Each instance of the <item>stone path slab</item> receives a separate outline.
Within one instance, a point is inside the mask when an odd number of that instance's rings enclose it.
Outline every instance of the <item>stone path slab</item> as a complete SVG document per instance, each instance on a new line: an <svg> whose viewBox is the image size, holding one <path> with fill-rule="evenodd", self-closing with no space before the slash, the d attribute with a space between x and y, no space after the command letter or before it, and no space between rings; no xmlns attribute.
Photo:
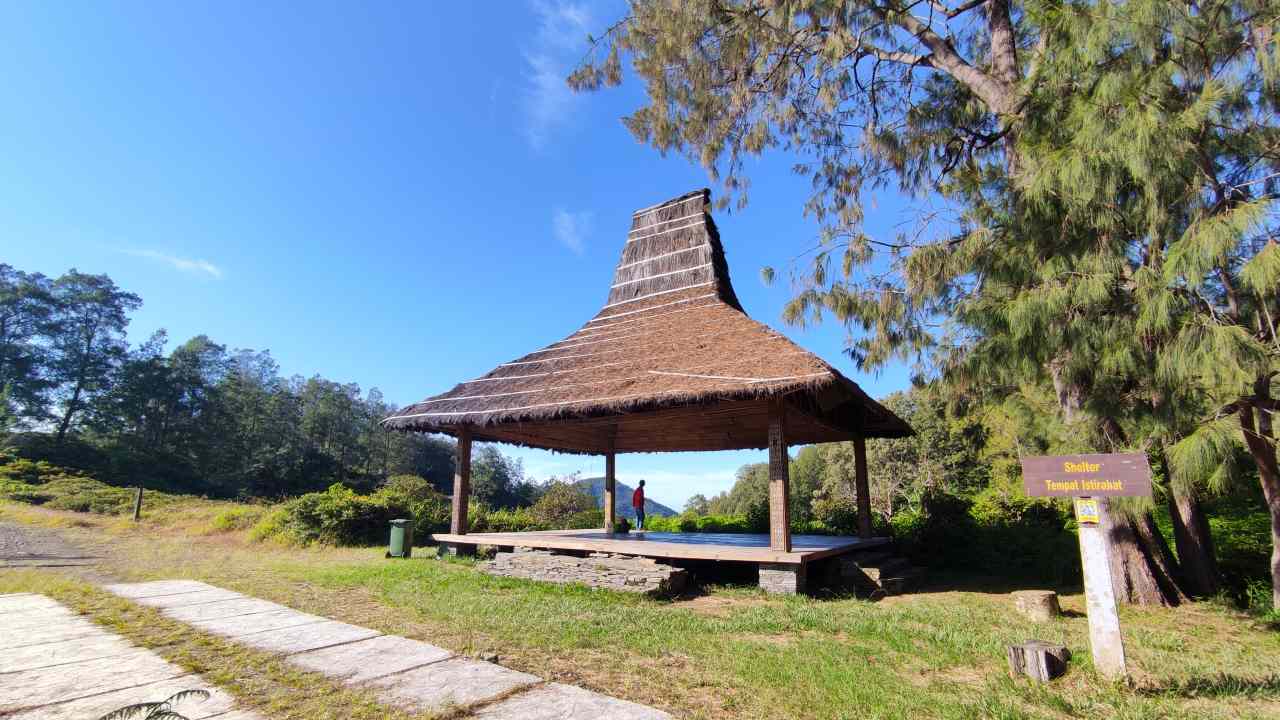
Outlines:
<svg viewBox="0 0 1280 720"><path fill-rule="evenodd" d="M131 704L162 701L181 691L199 688L210 692L210 697L205 701L190 700L180 704L174 708L191 720L204 720L208 719L227 720L234 717L244 720L263 720L262 716L246 711L233 711L234 700L228 693L202 684L197 676L186 676L173 679L148 683L111 692L21 711L11 715L4 715L5 720L94 720L109 712Z"/></svg>
<svg viewBox="0 0 1280 720"><path fill-rule="evenodd" d="M219 601L174 607L167 614L172 618L186 622L196 622L221 618L231 617L286 610L286 607L269 601L250 598L235 598Z"/></svg>
<svg viewBox="0 0 1280 720"><path fill-rule="evenodd" d="M91 635L86 637L58 642L36 644L7 649L0 653L0 673L7 673L44 668L80 661L127 654L133 647L119 637L112 635Z"/></svg>
<svg viewBox="0 0 1280 720"><path fill-rule="evenodd" d="M610 720L650 720L666 715L657 715L652 708L606 696L576 687L555 683L549 683L478 709L475 714L476 720L599 720L603 718Z"/></svg>
<svg viewBox="0 0 1280 720"><path fill-rule="evenodd" d="M288 663L352 685L359 685L375 692L384 703L413 712L459 711L494 720L671 720L671 716L661 711L570 686L544 682L541 678L492 663L458 657L434 645L319 617L198 582L181 580L105 586L107 590L161 610L168 617L255 648L285 655Z"/></svg>
<svg viewBox="0 0 1280 720"><path fill-rule="evenodd" d="M292 663L306 669L322 673L345 682L355 684L403 672L452 657L452 653L439 647L397 636L382 635L360 641L297 654L290 659Z"/></svg>
<svg viewBox="0 0 1280 720"><path fill-rule="evenodd" d="M52 618L42 626L9 629L6 625L0 633L0 651L6 651L15 648L59 642L92 636L98 633L99 627L77 616L68 616L64 617Z"/></svg>
<svg viewBox="0 0 1280 720"><path fill-rule="evenodd" d="M199 677L149 651L130 644L121 637L85 619L52 600L35 594L0 595L0 688L0 715L7 720L34 720L91 719L128 704L163 700L181 690L206 689L212 693L206 702L188 701L178 708L192 720L216 717L232 720L233 698L209 686ZM262 720L253 713L236 711L241 720ZM21 629L11 620L23 623Z"/></svg>
<svg viewBox="0 0 1280 720"><path fill-rule="evenodd" d="M185 580L166 580L138 583L119 584L108 586L107 589L113 593L122 597L133 599L180 594L218 589L199 581Z"/></svg>
<svg viewBox="0 0 1280 720"><path fill-rule="evenodd" d="M332 620L323 621L236 637L234 640L261 650L289 655L314 650L365 640L381 635L376 631Z"/></svg>
<svg viewBox="0 0 1280 720"><path fill-rule="evenodd" d="M138 685L144 681L166 680L188 674L185 670L164 660L150 651L135 648L132 652L120 656L81 661L58 669L36 669L19 671L5 674L0 682L0 709L10 709L33 705L38 706Z"/></svg>
<svg viewBox="0 0 1280 720"><path fill-rule="evenodd" d="M539 677L507 669L493 663L457 658L453 658L373 681L370 685L380 689L379 696L387 704L423 712L468 706L494 699L518 689L530 687L541 682Z"/></svg>
<svg viewBox="0 0 1280 720"><path fill-rule="evenodd" d="M325 618L298 612L287 608L263 613L252 613L191 622L197 628L216 634L234 638L247 635L323 622Z"/></svg>

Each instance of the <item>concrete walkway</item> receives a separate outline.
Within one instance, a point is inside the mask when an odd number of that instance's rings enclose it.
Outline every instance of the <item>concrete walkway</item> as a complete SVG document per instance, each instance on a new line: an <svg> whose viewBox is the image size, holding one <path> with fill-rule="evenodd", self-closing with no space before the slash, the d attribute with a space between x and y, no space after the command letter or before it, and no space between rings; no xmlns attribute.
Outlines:
<svg viewBox="0 0 1280 720"><path fill-rule="evenodd" d="M177 580L105 586L110 592L159 609L169 617L260 650L285 654L288 662L347 683L371 689L388 705L414 712L467 711L471 717L495 720L670 720L668 713L563 684L553 683L491 663L456 656L442 648L313 615L195 581Z"/></svg>
<svg viewBox="0 0 1280 720"><path fill-rule="evenodd" d="M162 701L183 690L202 689L211 693L207 700L190 699L174 708L193 720L262 720L257 714L234 710L232 696L208 685L199 677L145 649L139 648L43 595L21 594L0 595L0 715L7 720L90 720L130 704Z"/></svg>

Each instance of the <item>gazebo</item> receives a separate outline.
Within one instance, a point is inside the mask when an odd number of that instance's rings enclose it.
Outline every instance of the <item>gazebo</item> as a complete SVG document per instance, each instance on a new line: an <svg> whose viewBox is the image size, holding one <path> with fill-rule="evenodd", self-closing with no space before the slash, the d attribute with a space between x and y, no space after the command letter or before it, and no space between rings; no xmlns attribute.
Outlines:
<svg viewBox="0 0 1280 720"><path fill-rule="evenodd" d="M733 291L723 246L710 212L710 193L705 188L635 212L603 307L577 331L560 341L503 364L484 375L405 408L386 418L383 424L399 430L445 433L458 439L450 533L435 535L436 541L462 548L479 544L626 553L653 557L739 560L803 571L803 563L867 544L872 539L864 440L911 436L911 427L831 366L746 314ZM707 537L634 540L614 536L615 456L620 453L750 449L769 448L770 535L708 541ZM591 532L468 534L471 444L478 439L571 453L603 455L605 460L604 530ZM788 445L853 440L860 538L791 538L789 518Z"/></svg>

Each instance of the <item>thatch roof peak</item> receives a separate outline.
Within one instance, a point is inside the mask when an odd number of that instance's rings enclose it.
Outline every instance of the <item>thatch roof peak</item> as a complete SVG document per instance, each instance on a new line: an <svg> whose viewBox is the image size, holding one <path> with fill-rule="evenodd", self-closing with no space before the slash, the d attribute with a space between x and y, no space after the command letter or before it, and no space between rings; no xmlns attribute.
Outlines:
<svg viewBox="0 0 1280 720"><path fill-rule="evenodd" d="M784 395L795 410L791 435L796 443L846 439L853 436L902 436L912 433L907 425L829 365L746 315L732 288L724 250L710 210L710 191L702 189L635 211L603 308L581 328L564 340L501 365L489 373L401 410L383 422L399 429L451 432L466 424L477 437L570 452L601 452L608 446L624 451L733 449L765 446L763 401Z"/></svg>

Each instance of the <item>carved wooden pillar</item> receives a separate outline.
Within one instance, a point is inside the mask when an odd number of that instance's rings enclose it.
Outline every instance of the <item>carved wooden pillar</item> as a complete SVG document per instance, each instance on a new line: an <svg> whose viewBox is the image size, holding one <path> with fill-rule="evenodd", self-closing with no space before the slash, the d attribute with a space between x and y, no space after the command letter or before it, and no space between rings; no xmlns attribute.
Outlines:
<svg viewBox="0 0 1280 720"><path fill-rule="evenodd" d="M858 523L858 535L863 538L869 538L872 534L872 523L868 476L865 439L860 435L854 439L855 463L855 482L857 501Z"/></svg>
<svg viewBox="0 0 1280 720"><path fill-rule="evenodd" d="M768 433L769 465L770 548L774 550L785 552L791 552L790 514L789 509L789 461L785 433L785 405L781 398L770 399L769 408L769 429Z"/></svg>
<svg viewBox="0 0 1280 720"><path fill-rule="evenodd" d="M470 491L471 469L471 453L472 437L470 428L465 426L459 429L457 436L457 448L452 503L451 534L466 534L468 530L468 507Z"/></svg>

